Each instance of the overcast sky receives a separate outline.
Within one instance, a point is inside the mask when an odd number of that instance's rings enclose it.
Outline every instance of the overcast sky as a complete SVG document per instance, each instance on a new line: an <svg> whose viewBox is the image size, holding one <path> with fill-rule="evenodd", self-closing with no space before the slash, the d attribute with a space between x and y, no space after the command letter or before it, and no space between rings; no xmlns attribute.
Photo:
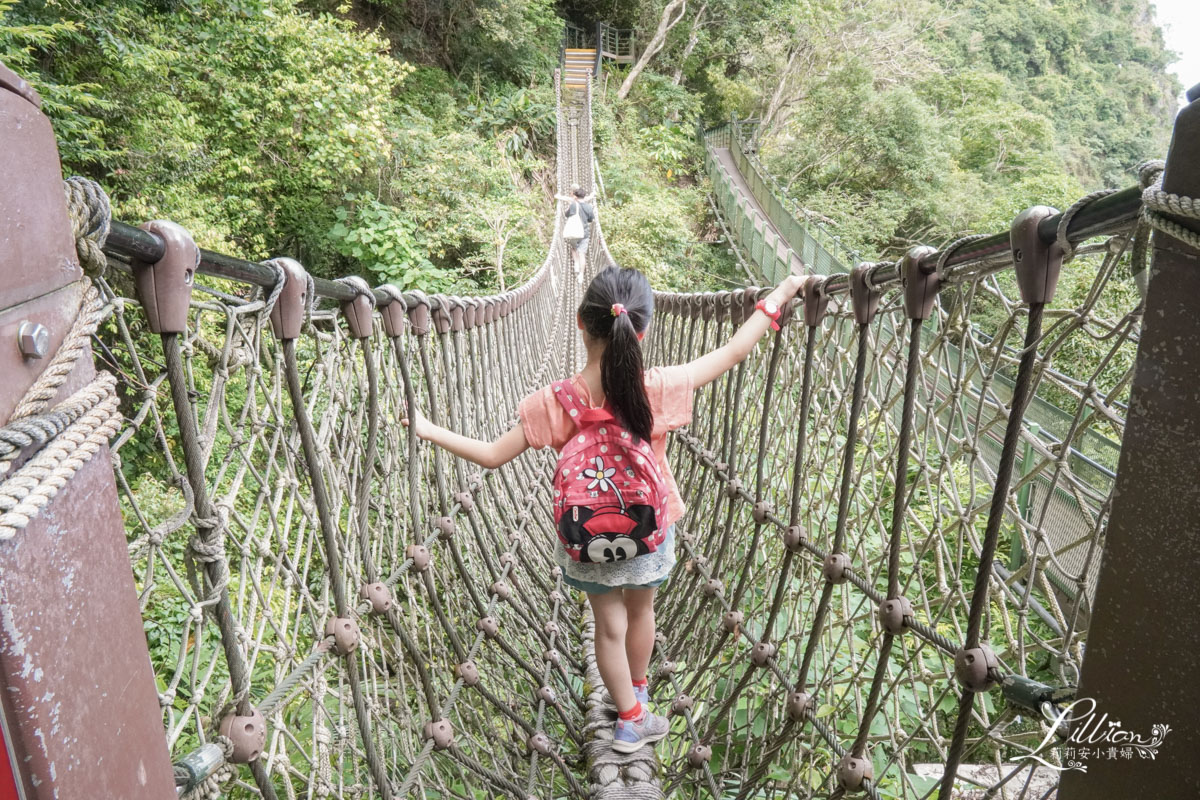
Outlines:
<svg viewBox="0 0 1200 800"><path fill-rule="evenodd" d="M1156 10L1156 17L1163 29L1167 48L1175 52L1178 61L1170 67L1182 83L1184 91L1200 82L1200 0L1153 0ZM1187 101L1181 95L1180 100L1181 105Z"/></svg>

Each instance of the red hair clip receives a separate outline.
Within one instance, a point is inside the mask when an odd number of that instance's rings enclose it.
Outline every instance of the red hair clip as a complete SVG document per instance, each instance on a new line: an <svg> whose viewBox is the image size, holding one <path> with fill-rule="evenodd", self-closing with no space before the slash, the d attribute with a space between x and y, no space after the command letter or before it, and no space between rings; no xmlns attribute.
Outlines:
<svg viewBox="0 0 1200 800"><path fill-rule="evenodd" d="M611 313L615 318L621 314L628 314L627 310L623 304L619 303L614 303L611 308Z"/></svg>

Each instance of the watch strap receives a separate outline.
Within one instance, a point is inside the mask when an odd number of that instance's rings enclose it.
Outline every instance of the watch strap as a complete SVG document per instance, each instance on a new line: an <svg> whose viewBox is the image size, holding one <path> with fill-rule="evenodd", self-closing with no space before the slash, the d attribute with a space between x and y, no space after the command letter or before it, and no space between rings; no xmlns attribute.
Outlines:
<svg viewBox="0 0 1200 800"><path fill-rule="evenodd" d="M759 299L755 308L765 314L771 321L771 329L777 331L781 329L778 321L782 313L781 307L777 306L773 312L767 309L767 299Z"/></svg>

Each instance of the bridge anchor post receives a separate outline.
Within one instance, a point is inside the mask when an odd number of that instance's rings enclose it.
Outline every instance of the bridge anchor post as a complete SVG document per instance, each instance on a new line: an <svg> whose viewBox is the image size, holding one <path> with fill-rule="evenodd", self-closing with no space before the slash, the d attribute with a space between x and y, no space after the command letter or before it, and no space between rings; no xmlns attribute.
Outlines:
<svg viewBox="0 0 1200 800"><path fill-rule="evenodd" d="M1085 772L1070 770L1063 774L1059 795L1064 800L1104 797L1194 798L1200 795L1200 774L1195 767L1200 745L1199 616L1190 609L1200 591L1200 527L1197 523L1200 427L1200 251L1173 235L1156 230L1144 320L1089 634L1077 698L1095 700L1094 723L1104 715L1127 735L1155 739L1156 726L1169 726L1154 758L1088 758ZM1162 190L1186 197L1200 197L1200 102L1193 101L1178 114L1162 183ZM1167 216L1187 231L1200 232L1198 220ZM1080 720L1074 730L1096 729Z"/></svg>
<svg viewBox="0 0 1200 800"><path fill-rule="evenodd" d="M108 444L96 441L95 450L44 505L17 515L0 513L0 798L175 798L175 784L131 567ZM16 415L27 421L52 417L56 406L97 379L90 348L91 282L84 278L69 216L55 137L34 89L0 63L0 225L5 243L0 255L0 428L10 425ZM0 457L0 497L17 500L31 479L46 482L22 467L38 467L65 439L53 437ZM86 431L89 442L119 425L111 420ZM59 353L70 354L65 375L53 368ZM40 380L48 391L26 394ZM70 472L60 460L53 472ZM27 342L18 334L26 322ZM21 508L4 502L0 509Z"/></svg>

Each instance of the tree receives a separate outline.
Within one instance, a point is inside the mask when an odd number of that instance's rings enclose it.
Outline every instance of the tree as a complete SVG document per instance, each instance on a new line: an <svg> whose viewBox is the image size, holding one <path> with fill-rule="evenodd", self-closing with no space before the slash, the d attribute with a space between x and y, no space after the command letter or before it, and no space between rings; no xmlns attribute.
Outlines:
<svg viewBox="0 0 1200 800"><path fill-rule="evenodd" d="M684 67L699 41L701 29L704 25L704 19L708 6L708 2L703 2L697 11L691 27L688 40L678 60L672 81L675 85L680 85L683 75Z"/></svg>
<svg viewBox="0 0 1200 800"><path fill-rule="evenodd" d="M504 268L504 258L508 243L519 230L510 206L492 201L476 204L474 213L482 220L492 234L493 264L497 278L499 292L507 291Z"/></svg>
<svg viewBox="0 0 1200 800"><path fill-rule="evenodd" d="M670 0L661 13L655 33L621 85L618 92L618 98L624 100L628 95L638 77L663 47L666 41L667 34L682 20L686 12L686 0Z"/></svg>

